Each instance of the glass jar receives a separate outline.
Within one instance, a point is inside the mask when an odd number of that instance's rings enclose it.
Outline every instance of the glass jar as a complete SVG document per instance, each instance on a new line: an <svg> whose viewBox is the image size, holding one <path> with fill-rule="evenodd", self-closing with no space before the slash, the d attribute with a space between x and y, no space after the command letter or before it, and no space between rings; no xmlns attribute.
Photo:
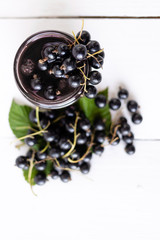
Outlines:
<svg viewBox="0 0 160 240"><path fill-rule="evenodd" d="M74 38L70 35L63 32L53 31L42 31L44 32L39 32L31 36L25 40L18 50L15 57L14 64L14 73L16 82L19 89L25 98L26 97L33 104L42 108L53 109L58 109L63 108L72 104L78 100L82 96L84 89L83 85L75 89L68 86L67 80L63 79L59 79L59 83L62 89L63 94L58 95L55 100L48 100L34 90L33 91L29 85L29 81L33 75L32 72L36 63L42 58L41 54L41 50L45 44L59 45L61 43L71 44L74 42ZM29 60L29 67L28 71L32 71L24 75L22 72L22 67L25 62ZM86 60L84 70L85 75L87 76L89 71L89 67L88 60ZM47 75L45 78L47 79Z"/></svg>

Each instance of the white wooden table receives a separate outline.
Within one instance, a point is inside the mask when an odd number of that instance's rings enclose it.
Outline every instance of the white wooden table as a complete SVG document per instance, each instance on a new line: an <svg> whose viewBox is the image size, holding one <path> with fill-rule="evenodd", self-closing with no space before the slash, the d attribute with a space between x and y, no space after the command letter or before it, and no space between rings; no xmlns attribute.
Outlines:
<svg viewBox="0 0 160 240"><path fill-rule="evenodd" d="M60 240L64 239L77 240L115 240L119 239L126 240L160 240L160 103L160 0L137 0L133 1L121 0L101 0L97 1L85 0L78 1L52 0L5 0L0 3L0 47L1 51L0 64L1 92L0 96L1 122L0 140L1 146L0 203L0 216L1 224L0 239L7 240L34 240L55 239ZM68 184L51 181L42 187L34 187L38 197L33 196L28 185L24 180L21 171L13 166L16 156L24 153L25 149L17 150L11 142L14 138L8 123L8 112L13 98L19 102L29 104L20 93L15 84L12 70L15 53L22 42L30 35L38 31L50 29L64 31L71 33L73 29L77 33L81 27L81 18L85 19L85 29L91 33L93 39L98 40L105 49L106 56L103 74L103 81L99 89L109 86L111 96L116 94L119 85L127 87L133 97L139 102L144 119L143 124L139 126L132 126L136 139L135 143L137 152L134 156L128 156L123 150L124 146L122 142L118 147L107 147L102 157L94 157L90 174L86 177L79 174L73 174L73 181Z"/></svg>

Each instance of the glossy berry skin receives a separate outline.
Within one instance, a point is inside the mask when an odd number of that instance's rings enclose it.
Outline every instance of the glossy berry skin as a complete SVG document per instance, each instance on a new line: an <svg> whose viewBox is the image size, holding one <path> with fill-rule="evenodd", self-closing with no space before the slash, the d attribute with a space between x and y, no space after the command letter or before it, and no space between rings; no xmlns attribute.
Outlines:
<svg viewBox="0 0 160 240"><path fill-rule="evenodd" d="M33 123L37 123L36 113L35 109L32 109L29 114L29 120Z"/></svg>
<svg viewBox="0 0 160 240"><path fill-rule="evenodd" d="M128 135L124 135L123 138L122 138L125 143L129 144L133 143L134 137L133 133L131 131Z"/></svg>
<svg viewBox="0 0 160 240"><path fill-rule="evenodd" d="M142 116L140 116L142 115L138 113L134 113L132 116L132 122L135 124L140 124L143 120Z"/></svg>
<svg viewBox="0 0 160 240"><path fill-rule="evenodd" d="M71 154L71 158L74 160L78 160L80 157L80 152L76 150Z"/></svg>
<svg viewBox="0 0 160 240"><path fill-rule="evenodd" d="M99 53L100 56L104 58L105 58L105 54L103 50L101 53Z"/></svg>
<svg viewBox="0 0 160 240"><path fill-rule="evenodd" d="M95 141L101 144L104 143L106 136L105 132L101 131L97 131L96 133L95 131Z"/></svg>
<svg viewBox="0 0 160 240"><path fill-rule="evenodd" d="M42 129L46 128L50 121L51 120L49 120L45 118L41 120L40 123Z"/></svg>
<svg viewBox="0 0 160 240"><path fill-rule="evenodd" d="M118 134L117 133L113 139L113 135L111 134L108 136L109 142L112 146L115 146L119 144L120 140L120 138Z"/></svg>
<svg viewBox="0 0 160 240"><path fill-rule="evenodd" d="M104 131L105 129L105 123L101 120L103 119L97 119L94 123L94 127L95 131Z"/></svg>
<svg viewBox="0 0 160 240"><path fill-rule="evenodd" d="M42 84L41 79L37 77L38 78L32 78L31 81L31 85L32 89L36 91L40 91L42 88Z"/></svg>
<svg viewBox="0 0 160 240"><path fill-rule="evenodd" d="M88 153L84 158L83 161L86 162L90 162L92 158L92 152Z"/></svg>
<svg viewBox="0 0 160 240"><path fill-rule="evenodd" d="M46 58L50 60L55 61L56 59L56 53L54 52L55 48L54 46L49 46L45 48L43 52L44 58Z"/></svg>
<svg viewBox="0 0 160 240"><path fill-rule="evenodd" d="M33 147L37 142L36 138L34 137L35 138L27 137L29 138L25 138L24 142L30 147Z"/></svg>
<svg viewBox="0 0 160 240"><path fill-rule="evenodd" d="M133 144L127 144L125 148L126 153L130 155L133 155L135 152L135 148Z"/></svg>
<svg viewBox="0 0 160 240"><path fill-rule="evenodd" d="M121 116L119 119L120 124L122 124L127 123L127 119L125 117Z"/></svg>
<svg viewBox="0 0 160 240"><path fill-rule="evenodd" d="M59 176L58 171L55 169L54 168L51 172L51 174L50 174L52 179L54 179L54 180L58 178Z"/></svg>
<svg viewBox="0 0 160 240"><path fill-rule="evenodd" d="M46 117L50 119L50 120L54 120L52 119L56 118L57 114L56 111L52 110L49 110L45 112Z"/></svg>
<svg viewBox="0 0 160 240"><path fill-rule="evenodd" d="M92 86L93 85L88 85L86 88L87 92L84 93L86 97L90 99L95 98L97 94L97 90L96 87Z"/></svg>
<svg viewBox="0 0 160 240"><path fill-rule="evenodd" d="M90 72L88 77L90 78L89 83L93 85L96 85L100 83L102 79L102 76L100 72L96 71L92 71Z"/></svg>
<svg viewBox="0 0 160 240"><path fill-rule="evenodd" d="M85 131L89 130L91 128L91 124L89 120L86 118L81 119L79 121L79 125L80 129L84 130Z"/></svg>
<svg viewBox="0 0 160 240"><path fill-rule="evenodd" d="M91 54L96 52L100 50L100 44L96 41L93 40L91 41L87 44L87 49L89 50L89 54L90 52Z"/></svg>
<svg viewBox="0 0 160 240"><path fill-rule="evenodd" d="M29 166L29 162L27 161L27 157L23 156L20 156L16 158L16 163L15 161L16 166L24 170L27 170Z"/></svg>
<svg viewBox="0 0 160 240"><path fill-rule="evenodd" d="M37 151L36 154L36 158L39 160L44 160L47 156L47 152L45 151L46 152Z"/></svg>
<svg viewBox="0 0 160 240"><path fill-rule="evenodd" d="M138 105L136 101L132 100L130 100L131 101L128 101L127 106L128 110L132 113L135 113L137 111L138 107Z"/></svg>
<svg viewBox="0 0 160 240"><path fill-rule="evenodd" d="M29 149L26 154L26 156L28 159L32 158L33 150L31 149Z"/></svg>
<svg viewBox="0 0 160 240"><path fill-rule="evenodd" d="M71 58L66 58L63 62L63 66L62 64L64 71L65 69L65 73L71 72L71 71L75 70L76 66L76 60L70 57Z"/></svg>
<svg viewBox="0 0 160 240"><path fill-rule="evenodd" d="M38 68L42 71L46 71L48 69L48 65L46 61L40 60L38 62Z"/></svg>
<svg viewBox="0 0 160 240"><path fill-rule="evenodd" d="M85 45L81 44L79 44L75 45L72 49L72 54L75 59L79 61L80 61L84 60L87 55L87 49Z"/></svg>
<svg viewBox="0 0 160 240"><path fill-rule="evenodd" d="M125 123L121 125L120 129L119 129L121 134L124 136L124 135L128 135L130 131L130 125L126 123Z"/></svg>
<svg viewBox="0 0 160 240"><path fill-rule="evenodd" d="M39 171L44 171L46 167L47 163L45 161L43 162L37 163L35 164L35 168Z"/></svg>
<svg viewBox="0 0 160 240"><path fill-rule="evenodd" d="M46 180L46 176L44 172L38 172L36 176L35 175L34 180L35 184L40 185L44 185L47 179Z"/></svg>
<svg viewBox="0 0 160 240"><path fill-rule="evenodd" d="M74 126L73 128L74 124L74 121L67 121L65 125L66 130L70 133L74 133Z"/></svg>
<svg viewBox="0 0 160 240"><path fill-rule="evenodd" d="M81 132L79 136L77 138L77 143L78 145L82 145L86 143L87 139L86 134L83 132Z"/></svg>
<svg viewBox="0 0 160 240"><path fill-rule="evenodd" d="M81 82L81 77L77 75L73 75L69 77L68 80L69 85L73 88L76 88L80 86Z"/></svg>
<svg viewBox="0 0 160 240"><path fill-rule="evenodd" d="M68 162L63 159L58 159L58 161L61 169L62 168L68 168Z"/></svg>
<svg viewBox="0 0 160 240"><path fill-rule="evenodd" d="M69 150L71 147L71 145L65 137L64 137L60 139L59 144L60 148L64 150Z"/></svg>
<svg viewBox="0 0 160 240"><path fill-rule="evenodd" d="M104 62L102 57L99 55L98 56L97 54L96 59L91 57L89 62L91 67L96 68L94 69L98 69L102 67Z"/></svg>
<svg viewBox="0 0 160 240"><path fill-rule="evenodd" d="M88 173L90 169L90 165L86 162L84 162L80 165L80 169L81 173L86 174Z"/></svg>
<svg viewBox="0 0 160 240"><path fill-rule="evenodd" d="M63 43L59 44L59 45L57 49L59 56L64 57L66 57L69 53L69 47L66 45L68 44Z"/></svg>
<svg viewBox="0 0 160 240"><path fill-rule="evenodd" d="M69 163L68 167L71 169L75 170L79 168L79 167L78 163Z"/></svg>
<svg viewBox="0 0 160 240"><path fill-rule="evenodd" d="M48 131L43 133L43 138L44 136L45 141L50 142L54 141L55 139L56 134L54 130L49 128L48 127Z"/></svg>
<svg viewBox="0 0 160 240"><path fill-rule="evenodd" d="M64 74L64 70L60 68L60 65L54 65L53 69L52 70L54 74L54 76L58 78L62 78Z"/></svg>
<svg viewBox="0 0 160 240"><path fill-rule="evenodd" d="M127 99L129 95L128 91L125 89L120 89L118 93L119 100L120 99Z"/></svg>
<svg viewBox="0 0 160 240"><path fill-rule="evenodd" d="M93 152L97 155L101 156L104 150L104 149L105 148L100 145L94 145L93 148Z"/></svg>
<svg viewBox="0 0 160 240"><path fill-rule="evenodd" d="M54 100L56 98L56 94L55 90L53 86L49 86L45 89L44 93L44 97L49 100Z"/></svg>
<svg viewBox="0 0 160 240"><path fill-rule="evenodd" d="M95 103L98 108L104 108L106 105L107 101L105 96L101 94L97 95L95 99Z"/></svg>
<svg viewBox="0 0 160 240"><path fill-rule="evenodd" d="M89 42L91 37L89 32L84 30L83 30L79 39L80 32L78 32L78 35L77 33L76 38L78 38L78 42L84 44L85 45Z"/></svg>
<svg viewBox="0 0 160 240"><path fill-rule="evenodd" d="M65 170L65 171L62 172L60 176L60 179L65 183L69 182L71 179L70 173L69 172Z"/></svg>
<svg viewBox="0 0 160 240"><path fill-rule="evenodd" d="M75 113L76 109L73 105L71 106L66 108L65 111L66 116L70 118L74 118L75 117Z"/></svg>
<svg viewBox="0 0 160 240"><path fill-rule="evenodd" d="M54 147L50 149L49 152L49 156L53 158L59 158L60 156L60 149L55 147Z"/></svg>
<svg viewBox="0 0 160 240"><path fill-rule="evenodd" d="M121 104L120 100L116 98L112 98L109 102L109 105L110 109L114 110L118 110L121 106Z"/></svg>

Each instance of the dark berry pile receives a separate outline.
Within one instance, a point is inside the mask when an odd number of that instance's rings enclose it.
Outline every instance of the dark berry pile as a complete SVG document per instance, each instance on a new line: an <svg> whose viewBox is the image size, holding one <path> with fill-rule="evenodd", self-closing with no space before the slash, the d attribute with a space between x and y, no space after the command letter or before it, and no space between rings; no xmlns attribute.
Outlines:
<svg viewBox="0 0 160 240"><path fill-rule="evenodd" d="M133 143L134 139L134 134L132 133L130 125L129 125L126 117L122 116L118 119L118 120L116 124L112 127L110 135L108 136L110 144L112 145L116 145L120 142L120 138L121 139L126 143L125 150L127 154L131 155L135 153L135 147ZM120 90L118 92L118 98L112 98L109 102L109 106L111 110L119 110L122 104L126 104L128 110L131 116L131 119L134 124L139 124L141 123L143 119L141 115L138 111L139 105L138 107L138 103L134 100L131 100L127 101L129 94L129 93L126 89L122 88L120 88ZM114 142L113 140L114 138Z"/></svg>
<svg viewBox="0 0 160 240"><path fill-rule="evenodd" d="M23 75L29 75L29 79L27 78L31 90L41 97L43 97L48 100L55 100L58 96L62 96L67 88L75 89L83 86L84 95L88 98L93 98L97 95L97 90L95 86L101 82L102 78L101 74L96 70L92 71L92 68L98 69L102 67L104 59L104 51L100 48L100 44L96 41L91 39L90 33L86 31L82 31L77 34L74 42L71 44L64 43L62 42L58 43L52 42L45 43L43 47L39 49L41 57L42 58L35 62L31 59L27 59L26 62L21 65L21 71ZM63 84L60 83L63 81ZM62 85L66 87L62 87Z"/></svg>
<svg viewBox="0 0 160 240"><path fill-rule="evenodd" d="M31 175L29 177L29 172L33 172L36 173L34 177L34 183L40 185L44 184L49 176L53 179L60 178L63 182L67 182L71 180L71 171L76 170L86 175L90 170L90 164L93 153L94 153L100 156L104 150L104 141L106 140L105 123L101 118L96 118L92 126L90 122L79 109L73 105L60 111L56 110L44 111L40 112L36 109L32 109L29 114L29 120L33 123L34 127L28 130L28 134L24 137L24 141L30 148L25 156L19 156L16 160L16 166L28 172L28 181L32 184L30 181ZM46 168L48 168L49 163L49 172L46 174ZM35 150L37 145L41 147L37 150Z"/></svg>

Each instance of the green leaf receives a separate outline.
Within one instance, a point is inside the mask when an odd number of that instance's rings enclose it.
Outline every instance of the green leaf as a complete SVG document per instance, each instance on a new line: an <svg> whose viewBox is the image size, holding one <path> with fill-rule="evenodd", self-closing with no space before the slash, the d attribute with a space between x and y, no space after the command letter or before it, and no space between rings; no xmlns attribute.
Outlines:
<svg viewBox="0 0 160 240"><path fill-rule="evenodd" d="M34 167L33 166L31 177L31 185L35 185L34 178L38 172L38 170ZM23 170L23 174L26 181L29 183L28 176L29 169L27 170Z"/></svg>
<svg viewBox="0 0 160 240"><path fill-rule="evenodd" d="M53 168L53 162L49 160L47 161L47 165L44 171L47 177L49 174L50 174Z"/></svg>
<svg viewBox="0 0 160 240"><path fill-rule="evenodd" d="M19 138L23 136L27 135L27 133L28 129L18 129L22 127L32 126L32 124L29 119L29 113L32 109L31 107L23 105L21 105L17 104L13 99L11 106L9 114L9 121L10 127L12 130L14 134L17 138Z"/></svg>
<svg viewBox="0 0 160 240"><path fill-rule="evenodd" d="M80 108L84 113L86 116L90 121L93 124L94 121L97 117L100 118L104 119L106 124L106 133L108 134L110 130L111 124L111 117L110 110L108 104L103 108L98 108L95 104L95 99L89 99L85 97L83 97L79 99L78 104ZM108 88L105 89L105 90L98 93L99 94L101 94L105 96L108 101Z"/></svg>

